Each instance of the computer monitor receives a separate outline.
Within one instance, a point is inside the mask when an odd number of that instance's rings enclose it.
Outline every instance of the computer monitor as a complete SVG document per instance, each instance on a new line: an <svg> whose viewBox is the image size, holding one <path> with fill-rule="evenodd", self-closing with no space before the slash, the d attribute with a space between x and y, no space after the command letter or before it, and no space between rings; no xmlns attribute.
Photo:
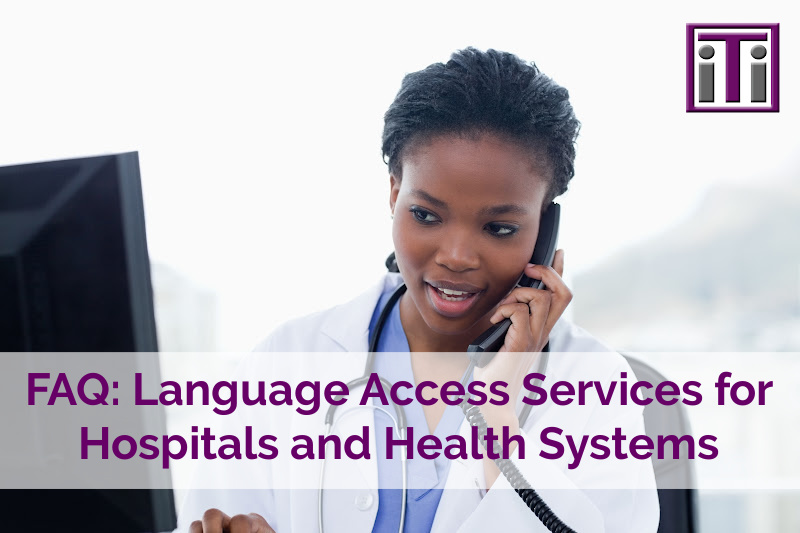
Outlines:
<svg viewBox="0 0 800 533"><path fill-rule="evenodd" d="M0 289L7 297L0 299L0 351L157 351L157 344L137 152L115 155L11 166L0 168Z"/></svg>
<svg viewBox="0 0 800 533"><path fill-rule="evenodd" d="M95 157L0 167L0 352L158 352L138 159L137 152ZM177 527L172 490L163 488L163 476L155 490L31 489L0 491L2 529L12 531L71 530L69 524L83 532L124 532L167 531ZM43 448L64 438L51 432L63 430L63 421L48 420L46 414L24 427ZM130 371L159 376L157 358L124 357L118 364L131 365ZM161 414L140 423L165 432L165 417ZM8 456L0 458L0 478L4 468L26 468ZM6 454L14 454L13 436L6 441ZM30 470L31 477L42 473Z"/></svg>

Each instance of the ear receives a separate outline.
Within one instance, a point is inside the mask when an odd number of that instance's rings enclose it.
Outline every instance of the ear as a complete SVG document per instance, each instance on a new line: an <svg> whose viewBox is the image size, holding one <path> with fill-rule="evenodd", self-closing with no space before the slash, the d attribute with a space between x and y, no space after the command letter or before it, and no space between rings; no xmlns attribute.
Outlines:
<svg viewBox="0 0 800 533"><path fill-rule="evenodd" d="M401 181L394 176L395 175L390 174L390 207L392 215L394 215L395 207L401 185Z"/></svg>

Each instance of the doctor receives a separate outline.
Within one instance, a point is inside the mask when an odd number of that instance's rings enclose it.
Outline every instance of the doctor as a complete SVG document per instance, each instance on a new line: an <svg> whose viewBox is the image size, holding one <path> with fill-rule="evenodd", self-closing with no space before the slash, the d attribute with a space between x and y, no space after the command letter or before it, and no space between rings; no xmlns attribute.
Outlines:
<svg viewBox="0 0 800 533"><path fill-rule="evenodd" d="M483 369L476 369L473 377L486 383L505 381L511 401L499 406L485 404L480 410L497 435L505 428L525 440L526 458L513 460L546 503L575 531L642 532L657 530L658 504L650 461L632 460L589 461L571 470L568 461L549 461L538 456L541 429L554 425L573 435L612 434L617 426L627 435L644 434L640 408L600 410L596 398L580 408L538 406L520 423L523 377L536 370L547 342L552 353L545 373L549 382L587 378L609 382L630 370L622 357L609 351L587 334L561 317L573 296L562 280L564 252L558 251L552 268L528 263L536 240L543 209L564 192L573 174L574 143L579 127L565 89L510 53L467 49L454 53L450 60L408 75L384 118L383 153L389 168L393 237L399 274L388 274L378 286L347 304L288 323L273 333L257 350L276 352L359 352L339 367L336 378L362 376L370 337L380 330L373 370L392 383L399 381L442 383L460 380L468 365L467 346L491 325L509 317L512 323L499 354ZM396 532L403 522L405 531L547 531L489 459L427 460L416 457L408 462L406 504L400 487L401 465L377 453L377 460L359 461L358 489L326 491L321 519L325 531ZM298 480L304 490L272 490L191 494L182 514L182 527L194 533L318 531L318 491L307 488L307 479L322 480L320 461L261 462L252 474L264 477L266 486L287 486L287 479ZM460 409L440 401L425 406L415 401L404 408L408 426L418 436L470 435ZM252 380L267 375L289 380L321 367L312 355L267 364L255 353L245 366ZM340 408L338 432L367 425L378 440L385 437L384 428L393 424L391 412L363 409ZM294 416L284 409L260 421L268 427L291 427L319 434L325 409L312 416ZM514 287L521 273L544 282L546 290ZM408 290L389 308L390 297L403 282ZM610 479L617 480L617 490L598 490ZM591 358L557 352L600 352ZM377 318L387 307L387 322L378 329ZM353 207L353 225L367 224ZM386 450L380 440L370 447Z"/></svg>

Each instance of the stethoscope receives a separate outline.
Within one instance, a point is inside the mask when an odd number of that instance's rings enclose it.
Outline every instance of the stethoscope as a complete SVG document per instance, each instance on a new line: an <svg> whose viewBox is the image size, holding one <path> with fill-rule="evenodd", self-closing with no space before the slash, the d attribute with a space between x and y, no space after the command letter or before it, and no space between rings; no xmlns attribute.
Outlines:
<svg viewBox="0 0 800 533"><path fill-rule="evenodd" d="M369 342L368 355L363 376L346 383L347 391L366 386L374 368L378 344L385 324L392 310L408 287L403 283L395 289L380 314L374 328ZM363 408L382 411L391 419L396 433L400 439L404 439L407 427L407 421L403 407L389 400L392 404L395 416L383 407L370 405L358 406L350 412ZM405 448L401 448L402 492L399 532L403 533L405 519L407 499L407 459ZM325 461L323 457L320 473L320 478L318 494L318 520L320 533L324 533L323 518L323 504ZM331 404L325 415L325 437L329 436L335 427L334 416L338 406ZM542 352L537 369L538 374L544 374L547 369L549 358L549 344ZM527 420L531 409L531 404L525 404L518 418L521 428ZM379 376L380 381L385 390L391 389L392 383ZM533 383L541 386L541 381L537 379Z"/></svg>

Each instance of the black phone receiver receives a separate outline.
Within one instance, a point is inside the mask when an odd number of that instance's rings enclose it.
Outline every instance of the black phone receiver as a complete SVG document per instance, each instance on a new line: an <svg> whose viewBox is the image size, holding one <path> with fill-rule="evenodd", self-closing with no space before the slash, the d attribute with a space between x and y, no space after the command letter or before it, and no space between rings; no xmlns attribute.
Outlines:
<svg viewBox="0 0 800 533"><path fill-rule="evenodd" d="M560 217L560 205L552 202L542 216L536 243L530 263L551 266L553 261L556 250ZM511 320L507 318L488 329L472 342L467 350L476 366L481 368L487 365L502 346L507 332L511 324ZM517 283L518 286L541 289L545 286L542 281L529 278L523 273Z"/></svg>

